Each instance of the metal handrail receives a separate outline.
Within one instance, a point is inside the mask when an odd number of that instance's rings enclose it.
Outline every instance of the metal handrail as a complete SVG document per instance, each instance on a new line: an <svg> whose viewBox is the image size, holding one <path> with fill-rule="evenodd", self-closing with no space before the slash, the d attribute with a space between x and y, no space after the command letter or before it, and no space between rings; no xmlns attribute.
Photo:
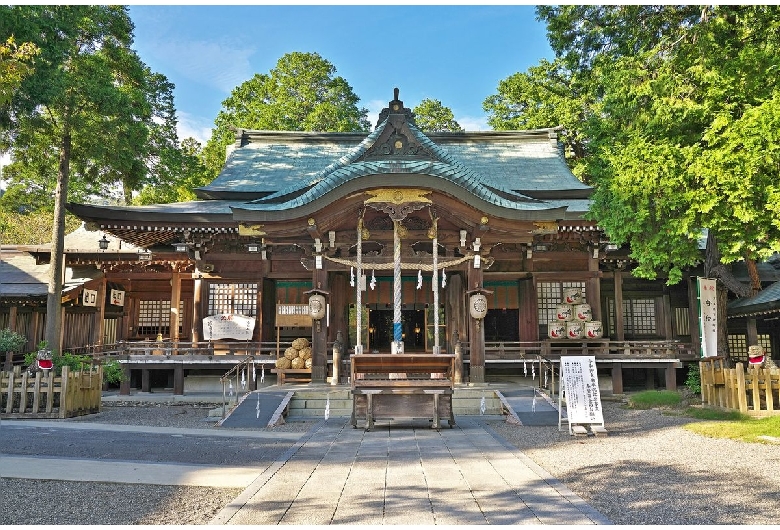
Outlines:
<svg viewBox="0 0 780 530"><path fill-rule="evenodd" d="M247 369L247 377L249 377L248 372L249 364L254 362L254 356L249 356L238 363L222 376L219 378L222 385L222 395L223 399L222 408L222 418L224 419L226 415L226 406L227 402L226 393L226 384L232 381L232 375L235 374L236 382L236 402L238 402L239 382L239 376L242 372L241 368L244 367Z"/></svg>

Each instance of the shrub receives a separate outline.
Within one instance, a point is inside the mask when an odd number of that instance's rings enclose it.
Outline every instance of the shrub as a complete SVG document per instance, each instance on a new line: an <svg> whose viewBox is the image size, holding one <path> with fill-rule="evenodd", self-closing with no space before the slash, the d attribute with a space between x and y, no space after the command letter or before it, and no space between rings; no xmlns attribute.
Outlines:
<svg viewBox="0 0 780 530"><path fill-rule="evenodd" d="M7 328L5 329L0 329L0 353L13 352L18 352L26 344L27 340L25 336Z"/></svg>
<svg viewBox="0 0 780 530"><path fill-rule="evenodd" d="M694 394L701 394L701 376L699 366L698 364L691 364L688 368L687 378L685 382L685 386Z"/></svg>

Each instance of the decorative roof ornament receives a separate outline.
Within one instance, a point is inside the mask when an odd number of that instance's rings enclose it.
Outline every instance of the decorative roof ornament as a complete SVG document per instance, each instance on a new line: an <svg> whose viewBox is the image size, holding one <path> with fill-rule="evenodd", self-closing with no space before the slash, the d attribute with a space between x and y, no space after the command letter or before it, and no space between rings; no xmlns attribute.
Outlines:
<svg viewBox="0 0 780 530"><path fill-rule="evenodd" d="M402 101L398 99L399 89L394 88L394 100L390 101L387 107L381 111L377 125L378 130L384 123L384 128L371 147L369 147L358 160L369 160L381 157L385 158L389 156L429 160L438 160L438 158L419 138L412 111L404 106Z"/></svg>

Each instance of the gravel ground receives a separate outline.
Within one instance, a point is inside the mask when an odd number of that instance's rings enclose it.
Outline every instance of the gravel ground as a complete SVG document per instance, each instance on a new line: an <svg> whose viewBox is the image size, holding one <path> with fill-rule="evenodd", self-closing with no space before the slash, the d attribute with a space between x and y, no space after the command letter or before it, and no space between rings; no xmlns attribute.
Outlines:
<svg viewBox="0 0 780 530"><path fill-rule="evenodd" d="M692 419L653 410L628 410L618 403L604 401L603 408L608 437L575 438L553 427L521 427L498 421L489 422L490 427L616 524L776 524L780 519L780 445L754 444L703 437L681 428ZM0 479L0 524L166 524L173 525L206 524L242 491L233 489L93 483L39 480ZM102 413L64 421L193 428L208 428L220 419L207 416L212 404L163 405L147 403L142 406L105 406ZM289 422L272 430L306 431L316 422ZM46 499L44 503L10 502L15 499Z"/></svg>

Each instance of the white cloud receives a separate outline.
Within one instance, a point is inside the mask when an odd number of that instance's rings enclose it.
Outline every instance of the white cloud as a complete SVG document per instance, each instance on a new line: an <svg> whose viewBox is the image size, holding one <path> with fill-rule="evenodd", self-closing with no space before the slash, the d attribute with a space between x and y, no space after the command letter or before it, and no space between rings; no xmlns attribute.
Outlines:
<svg viewBox="0 0 780 530"><path fill-rule="evenodd" d="M484 131L491 130L487 122L487 116L476 117L468 116L464 116L462 117L455 117L456 120L464 130L469 131Z"/></svg>
<svg viewBox="0 0 780 530"><path fill-rule="evenodd" d="M180 141L189 137L195 138L203 147L212 135L212 123L207 123L201 118L193 116L186 112L178 111L177 114L178 121L177 128L177 133Z"/></svg>
<svg viewBox="0 0 780 530"><path fill-rule="evenodd" d="M0 155L0 189L6 189L7 183L3 178L3 167L11 162L10 158L10 154L7 153Z"/></svg>
<svg viewBox="0 0 780 530"><path fill-rule="evenodd" d="M249 58L256 50L248 48L238 48L211 41L159 41L156 46L155 53L159 59L166 63L166 68L191 81L229 93L237 86L251 78L254 73Z"/></svg>
<svg viewBox="0 0 780 530"><path fill-rule="evenodd" d="M373 99L368 101L364 106L368 111L368 119L373 129L377 124L377 122L379 115L383 109L387 107L387 101L377 99Z"/></svg>

